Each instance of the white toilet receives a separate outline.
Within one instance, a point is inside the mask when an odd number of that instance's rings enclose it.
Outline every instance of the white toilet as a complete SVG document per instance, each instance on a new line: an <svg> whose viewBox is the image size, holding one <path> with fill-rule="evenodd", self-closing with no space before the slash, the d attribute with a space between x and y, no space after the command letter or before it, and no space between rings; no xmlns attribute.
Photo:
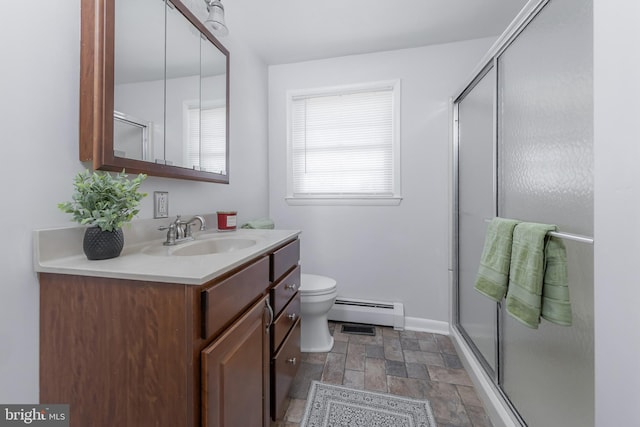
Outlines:
<svg viewBox="0 0 640 427"><path fill-rule="evenodd" d="M299 289L301 300L301 352L327 352L331 350L333 346L334 340L329 331L327 315L334 303L337 296L337 286L336 281L328 277L310 274L301 274L301 285Z"/></svg>

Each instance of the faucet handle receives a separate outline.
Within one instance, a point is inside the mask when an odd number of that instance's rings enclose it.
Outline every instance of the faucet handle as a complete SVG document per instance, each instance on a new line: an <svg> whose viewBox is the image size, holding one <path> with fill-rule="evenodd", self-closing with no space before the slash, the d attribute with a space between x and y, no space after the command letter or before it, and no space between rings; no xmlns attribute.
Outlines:
<svg viewBox="0 0 640 427"><path fill-rule="evenodd" d="M175 223L172 223L168 226L162 226L157 229L162 230L168 230L166 240L163 244L164 245L171 245L175 244L176 239L177 235L176 231L176 227Z"/></svg>

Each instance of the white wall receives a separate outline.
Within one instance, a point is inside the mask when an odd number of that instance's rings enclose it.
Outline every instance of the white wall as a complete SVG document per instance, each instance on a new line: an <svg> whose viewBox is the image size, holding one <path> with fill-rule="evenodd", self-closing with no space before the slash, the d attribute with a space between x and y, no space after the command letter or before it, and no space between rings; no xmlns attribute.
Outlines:
<svg viewBox="0 0 640 427"><path fill-rule="evenodd" d="M640 116L640 53L637 46L640 35L640 3L626 0L594 0L594 13L595 191L595 290L595 343L596 427L636 425L640 403L640 271L637 266L640 255L640 130L637 123Z"/></svg>
<svg viewBox="0 0 640 427"><path fill-rule="evenodd" d="M31 233L33 229L71 225L70 216L59 211L56 204L71 198L73 176L86 166L78 160L78 110L80 1L45 2L37 7L37 14L30 2L16 1L4 3L0 19L0 53L2 57L2 75L0 82L0 135L3 153L0 171L0 194L3 228L0 249L0 387L0 403L34 403L38 401L39 284L32 267ZM224 185L149 177L143 185L143 190L151 194L155 190L170 191L170 214L210 213L220 209L238 209L240 221L266 216L268 211L267 176L267 67L240 42L230 36L222 41L231 53L230 185ZM152 196L142 200L140 218L152 218Z"/></svg>
<svg viewBox="0 0 640 427"><path fill-rule="evenodd" d="M327 275L336 279L340 296L404 302L406 316L447 322L449 318L447 209L448 203L449 97L458 89L495 39L491 38L448 44L269 67L269 126L270 212L278 227L302 229L301 263L304 272ZM284 200L286 192L286 91L290 90L394 79L401 79L401 125L402 203L398 206L288 206Z"/></svg>

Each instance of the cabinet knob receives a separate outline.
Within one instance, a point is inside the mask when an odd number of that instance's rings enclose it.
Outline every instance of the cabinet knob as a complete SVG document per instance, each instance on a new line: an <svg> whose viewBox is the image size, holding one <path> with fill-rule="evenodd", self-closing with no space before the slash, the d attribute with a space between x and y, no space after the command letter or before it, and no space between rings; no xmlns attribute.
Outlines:
<svg viewBox="0 0 640 427"><path fill-rule="evenodd" d="M287 363L294 365L296 364L296 358L295 357L287 359Z"/></svg>
<svg viewBox="0 0 640 427"><path fill-rule="evenodd" d="M297 317L296 313L292 313L287 316L291 321L295 321L295 320Z"/></svg>
<svg viewBox="0 0 640 427"><path fill-rule="evenodd" d="M298 286L294 283L292 284L285 284L285 290L291 290L296 291L297 287Z"/></svg>

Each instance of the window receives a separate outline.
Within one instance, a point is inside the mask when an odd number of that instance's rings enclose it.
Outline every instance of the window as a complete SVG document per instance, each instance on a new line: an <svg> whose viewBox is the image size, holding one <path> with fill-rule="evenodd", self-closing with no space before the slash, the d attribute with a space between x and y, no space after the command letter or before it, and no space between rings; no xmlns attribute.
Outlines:
<svg viewBox="0 0 640 427"><path fill-rule="evenodd" d="M186 121L187 125L186 130L188 142L185 147L185 156L186 164L197 169L217 173L226 174L226 110L224 106L212 106L200 108L198 105L186 105Z"/></svg>
<svg viewBox="0 0 640 427"><path fill-rule="evenodd" d="M394 81L345 87L303 91L288 94L289 109L288 158L288 184L287 201L291 204L398 204L400 200L399 163L399 81Z"/></svg>

